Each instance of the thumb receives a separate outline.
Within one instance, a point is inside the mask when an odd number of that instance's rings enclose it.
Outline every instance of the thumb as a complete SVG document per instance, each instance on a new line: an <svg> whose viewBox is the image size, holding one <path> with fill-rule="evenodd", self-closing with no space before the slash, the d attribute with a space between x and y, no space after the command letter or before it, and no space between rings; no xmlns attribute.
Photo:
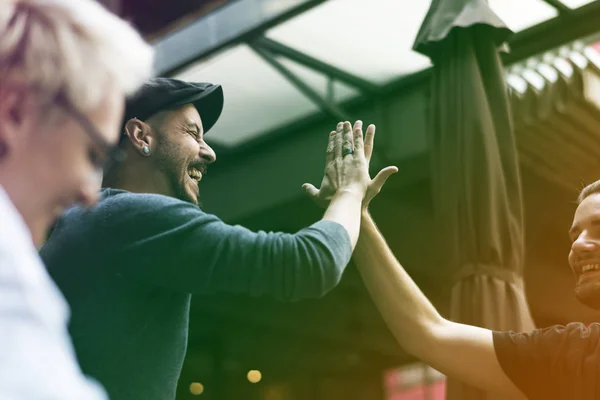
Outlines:
<svg viewBox="0 0 600 400"><path fill-rule="evenodd" d="M372 185L379 191L383 186L389 177L395 173L398 172L398 168L394 166L390 166L381 170L375 177L372 181Z"/></svg>
<svg viewBox="0 0 600 400"><path fill-rule="evenodd" d="M319 190L313 185L309 183L306 183L302 185L302 188L307 195L312 198L314 198L318 197L319 193Z"/></svg>

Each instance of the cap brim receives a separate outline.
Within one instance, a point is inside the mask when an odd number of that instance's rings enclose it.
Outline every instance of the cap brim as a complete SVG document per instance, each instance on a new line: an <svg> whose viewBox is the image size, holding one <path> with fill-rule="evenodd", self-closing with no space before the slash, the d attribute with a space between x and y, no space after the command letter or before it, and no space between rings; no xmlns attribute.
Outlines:
<svg viewBox="0 0 600 400"><path fill-rule="evenodd" d="M193 104L198 111L202 121L203 129L205 134L213 127L219 118L223 109L224 99L223 91L221 85L213 85L201 92L183 99L169 106L169 108L174 108L189 104Z"/></svg>

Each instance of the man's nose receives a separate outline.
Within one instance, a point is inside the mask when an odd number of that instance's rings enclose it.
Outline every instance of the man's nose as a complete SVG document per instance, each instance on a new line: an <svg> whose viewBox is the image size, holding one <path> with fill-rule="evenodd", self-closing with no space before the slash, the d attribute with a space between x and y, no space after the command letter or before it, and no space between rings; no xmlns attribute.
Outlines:
<svg viewBox="0 0 600 400"><path fill-rule="evenodd" d="M216 154L212 148L207 144L204 142L200 144L199 155L206 164L211 164L215 162L216 160Z"/></svg>
<svg viewBox="0 0 600 400"><path fill-rule="evenodd" d="M598 241L590 238L586 231L583 231L572 244L572 249L573 253L578 254L594 251L598 249Z"/></svg>

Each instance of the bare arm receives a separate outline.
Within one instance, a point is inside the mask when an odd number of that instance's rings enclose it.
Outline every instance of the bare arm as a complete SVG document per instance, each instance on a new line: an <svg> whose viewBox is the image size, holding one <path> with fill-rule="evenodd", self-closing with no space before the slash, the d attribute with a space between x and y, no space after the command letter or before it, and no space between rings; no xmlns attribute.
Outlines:
<svg viewBox="0 0 600 400"><path fill-rule="evenodd" d="M495 353L492 331L472 326L455 323L442 318L433 306L402 267L389 248L368 212L363 212L359 240L353 256L367 288L392 332L402 347L408 352L429 364L443 373L485 390L497 392L515 398L524 398L522 394L502 370Z"/></svg>
<svg viewBox="0 0 600 400"><path fill-rule="evenodd" d="M360 227L361 214L362 196L348 191L340 191L332 198L331 202L324 215L322 220L326 220L336 222L343 226L349 235L352 247L354 249L357 243L359 235Z"/></svg>
<svg viewBox="0 0 600 400"><path fill-rule="evenodd" d="M380 233L367 210L369 202L377 195L390 175L398 171L396 167L388 167L381 170L374 179L370 180L362 203L362 218L360 228L360 235L353 256L367 288L392 332L405 350L442 372L477 387L517 398L525 398L504 372L496 356L492 331L476 327L454 323L443 318L439 314L398 262ZM326 204L331 198L331 181L324 180L320 190L308 187L307 194L318 204ZM375 125L369 125L364 140L364 155L368 164L372 155L375 131ZM362 124L359 120L355 126L355 130L361 130Z"/></svg>

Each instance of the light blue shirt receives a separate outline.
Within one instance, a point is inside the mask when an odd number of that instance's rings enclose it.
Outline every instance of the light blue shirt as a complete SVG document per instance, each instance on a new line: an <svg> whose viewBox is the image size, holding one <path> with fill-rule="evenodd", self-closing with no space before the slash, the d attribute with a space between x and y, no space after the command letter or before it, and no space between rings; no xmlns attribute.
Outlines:
<svg viewBox="0 0 600 400"><path fill-rule="evenodd" d="M69 314L69 307L61 293L47 273L32 241L30 233L21 216L0 185L0 400L106 400L107 396L99 385L85 377L79 368L67 329Z"/></svg>

